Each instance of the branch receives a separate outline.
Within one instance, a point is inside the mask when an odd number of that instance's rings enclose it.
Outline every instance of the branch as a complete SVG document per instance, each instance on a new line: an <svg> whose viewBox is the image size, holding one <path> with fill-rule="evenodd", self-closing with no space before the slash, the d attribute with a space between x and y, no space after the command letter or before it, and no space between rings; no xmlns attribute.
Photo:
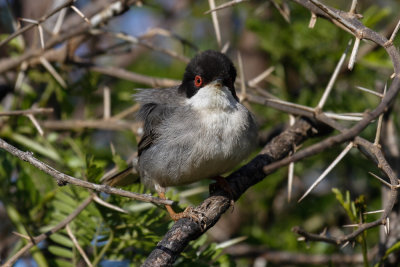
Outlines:
<svg viewBox="0 0 400 267"><path fill-rule="evenodd" d="M53 108L33 108L35 109L20 110L8 111L0 112L0 116L8 116L21 115L38 114L51 113L54 111Z"/></svg>
<svg viewBox="0 0 400 267"><path fill-rule="evenodd" d="M78 130L87 128L96 129L112 130L116 131L123 130L134 130L138 128L139 123L128 122L124 121L111 119L105 120L50 120L42 121L41 124L44 128L54 130Z"/></svg>
<svg viewBox="0 0 400 267"><path fill-rule="evenodd" d="M140 194L127 191L105 185L91 183L87 181L81 180L63 173L62 173L48 165L35 158L31 152L24 152L20 150L9 144L2 139L0 139L0 148L4 149L13 155L43 171L51 176L56 179L59 185L64 185L68 183L72 184L89 189L109 194L113 194L122 196L130 198L141 201L148 202L155 204L172 205L174 201L161 199L144 194Z"/></svg>

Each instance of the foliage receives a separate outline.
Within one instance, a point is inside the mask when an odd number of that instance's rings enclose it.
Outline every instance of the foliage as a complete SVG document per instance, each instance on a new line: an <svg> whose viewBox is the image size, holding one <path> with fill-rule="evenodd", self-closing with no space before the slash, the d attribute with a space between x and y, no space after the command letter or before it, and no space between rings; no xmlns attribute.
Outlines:
<svg viewBox="0 0 400 267"><path fill-rule="evenodd" d="M276 250L328 255L341 252L340 248L319 243L300 243L290 229L297 224L312 232L322 231L326 227L340 231L335 227L345 222L360 223L368 219L363 215L363 211L380 209L380 183L365 183L367 174L364 167L368 161L350 153L337 169L332 172L327 183L321 185L314 195L299 204L287 203L286 192L287 171L282 169L250 189L235 205L235 213L221 220L230 221L236 213L240 225L231 231L229 237L247 236L246 244ZM263 85L277 97L305 105L316 106L335 66L350 39L350 35L329 22L319 18L314 29L308 29L309 13L299 5L291 4L291 24L287 23L269 1L262 3L256 1L231 8L238 27L231 37L234 48L243 45L240 35L250 32L256 36L258 44L250 48L264 55L264 63L276 69ZM40 136L28 117L22 116L1 117L0 138L25 151L32 151L37 158L48 163L56 169L78 178L98 183L105 171L115 166L122 171L127 165L126 159L136 151L137 135L131 130L115 131L88 129L58 131L45 129L45 136ZM68 225L94 265L107 266L116 263L135 266L143 262L171 225L170 221L163 208L112 195L98 194L100 198L113 205L128 210L127 215L93 202ZM56 70L68 81L68 88L62 88L52 75L43 68L29 68L20 90L12 92L13 98L8 108L1 101L0 110L19 110L33 107L53 107L55 111L51 117L36 115L38 120L98 119L102 117L102 85L107 84L111 89L112 114L118 114L135 103L131 96L135 88L147 87L143 84L113 79L88 70L81 71L77 66L56 66ZM59 187L54 179L28 164L0 149L0 199L13 226L13 230L25 236L36 236L49 230L67 217L93 192L70 185ZM353 90L356 85L371 88L382 87L392 70L386 55L380 49L374 49L359 61L351 74L341 73L332 99L328 101L326 109L338 112L349 112L374 107L379 102L375 97ZM84 260L66 231L62 229L29 251L38 266L76 266ZM189 246L176 263L177 266L234 266L239 263L248 266L252 260L236 261L218 246L218 241L204 235ZM187 7L188 13L174 18L182 22L177 27L178 33L190 39L202 49L216 48L211 19L201 14L208 9L206 3L197 3ZM181 78L185 64L160 54L140 51L125 69L154 77ZM297 195L319 174L340 151L339 147L296 164L295 169L305 185L297 186ZM388 20L396 16L394 10L373 5L363 10L363 21L368 27L381 29L381 20ZM287 115L259 105L251 105L261 122L260 129L269 129L287 121ZM365 253L378 242L378 234L376 228L360 236L354 251ZM20 55L26 48L16 38L8 44L10 57ZM149 10L158 16L162 16L164 6L157 1L150 1ZM195 52L182 44L167 44L189 57ZM143 186L136 184L123 188L137 193L149 193ZM10 255L14 254L29 240L21 239L13 245ZM191 204L200 202L207 194L199 194L186 199ZM372 140L376 129L371 126L363 133L367 139ZM386 253L382 262L392 253L396 253L400 246L398 241ZM167 196L178 201L180 195L175 191ZM125 119L134 122L133 115ZM320 141L316 138L307 144ZM349 195L357 197L353 202Z"/></svg>

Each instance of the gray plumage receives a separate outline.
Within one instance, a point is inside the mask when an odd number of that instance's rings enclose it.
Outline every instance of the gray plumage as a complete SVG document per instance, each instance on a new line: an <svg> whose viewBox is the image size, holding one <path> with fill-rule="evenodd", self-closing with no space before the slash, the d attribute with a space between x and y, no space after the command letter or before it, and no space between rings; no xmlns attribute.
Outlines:
<svg viewBox="0 0 400 267"><path fill-rule="evenodd" d="M141 90L135 95L135 99L142 105L138 115L144 122L144 134L139 145L139 170L142 182L146 186L155 189L159 192L164 192L166 187L192 183L202 179L212 178L222 174L232 169L249 155L256 145L257 129L252 114L241 104L236 99L236 95L232 95L232 88L226 88L219 79L217 82L211 82L198 90L196 94L189 98L178 91L179 87L175 87L164 89L147 89Z"/></svg>

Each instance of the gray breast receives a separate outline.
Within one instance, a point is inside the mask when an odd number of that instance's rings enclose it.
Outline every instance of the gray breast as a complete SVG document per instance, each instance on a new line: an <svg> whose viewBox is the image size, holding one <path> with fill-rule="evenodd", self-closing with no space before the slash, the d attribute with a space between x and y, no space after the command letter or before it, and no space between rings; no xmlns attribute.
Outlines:
<svg viewBox="0 0 400 267"><path fill-rule="evenodd" d="M238 102L234 109L227 111L216 110L200 112L187 106L182 106L169 118L157 128L159 136L152 147L143 152L139 160L139 166L143 183L147 186L153 188L154 184L158 184L163 187L192 183L201 179L211 178L224 173L230 170L247 157L254 147L256 138L256 127L250 112Z"/></svg>

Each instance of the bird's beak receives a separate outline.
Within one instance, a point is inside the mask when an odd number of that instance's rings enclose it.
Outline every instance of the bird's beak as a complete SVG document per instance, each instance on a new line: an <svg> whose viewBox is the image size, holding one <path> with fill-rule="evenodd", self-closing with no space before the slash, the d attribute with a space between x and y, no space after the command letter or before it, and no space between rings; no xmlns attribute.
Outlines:
<svg viewBox="0 0 400 267"><path fill-rule="evenodd" d="M215 87L219 89L221 89L223 86L223 80L221 79L217 79L208 84L211 85L209 86Z"/></svg>

